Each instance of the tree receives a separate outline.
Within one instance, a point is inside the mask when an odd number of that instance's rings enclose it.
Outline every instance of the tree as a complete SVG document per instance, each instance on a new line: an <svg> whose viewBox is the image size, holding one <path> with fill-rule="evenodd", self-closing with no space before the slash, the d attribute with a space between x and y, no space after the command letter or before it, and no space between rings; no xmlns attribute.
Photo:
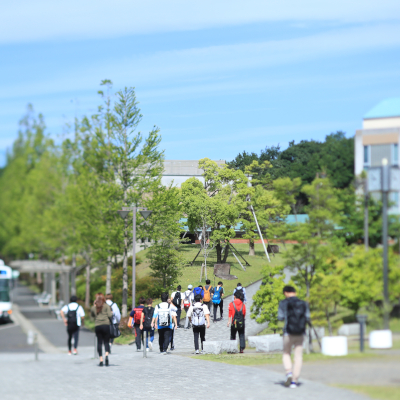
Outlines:
<svg viewBox="0 0 400 400"><path fill-rule="evenodd" d="M207 158L199 160L199 169L203 169L204 185L197 178L191 178L182 184L182 193L183 209L187 217L188 226L191 232L196 232L202 229L204 222L204 216L207 216L207 225L211 228L210 240L215 246L217 254L217 263L225 263L228 256L229 248L228 244L230 239L236 236L234 228L238 221L240 213L244 206L243 200L237 193L246 186L247 180L242 171L229 169L227 165L220 166L215 162Z"/></svg>
<svg viewBox="0 0 400 400"><path fill-rule="evenodd" d="M126 88L116 93L117 100L114 105L113 111L111 141L113 145L110 162L116 173L116 179L122 187L122 197L119 203L124 206L140 206L143 202L144 193L150 193L159 186L162 170L163 152L158 149L161 139L158 128L154 127L145 138L136 130L142 118L135 93L134 88ZM128 281L128 249L131 242L130 235L131 229L129 220L127 217L124 221L124 244L123 279L122 316L127 317Z"/></svg>
<svg viewBox="0 0 400 400"><path fill-rule="evenodd" d="M278 328L278 321L277 317L279 302L285 298L283 294L283 289L285 285L283 270L283 266L272 267L268 265L262 269L263 280L260 288L253 297L253 303L251 309L251 318L256 320L256 322L261 323L268 322L268 328L272 329L275 332Z"/></svg>
<svg viewBox="0 0 400 400"><path fill-rule="evenodd" d="M277 199L283 203L289 205L295 218L297 224L297 215L299 208L301 204L299 199L299 195L301 188L302 183L300 178L291 179L288 177L276 179L273 183Z"/></svg>
<svg viewBox="0 0 400 400"><path fill-rule="evenodd" d="M160 187L158 191L154 193L153 197L147 201L147 205L153 212L149 218L149 222L142 225L141 230L141 235L148 235L154 239L154 244L149 248L148 258L150 261L151 276L155 278L158 283L158 287L168 291L176 282L181 273L181 269L186 262L185 258L180 251L181 243L180 235L183 230L182 224L180 221L182 214L182 208L179 189L171 186L169 187Z"/></svg>

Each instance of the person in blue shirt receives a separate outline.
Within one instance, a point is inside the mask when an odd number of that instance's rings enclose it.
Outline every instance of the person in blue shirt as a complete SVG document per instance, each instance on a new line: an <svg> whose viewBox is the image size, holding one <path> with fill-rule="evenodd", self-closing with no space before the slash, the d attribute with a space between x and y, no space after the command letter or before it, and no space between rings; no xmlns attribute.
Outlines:
<svg viewBox="0 0 400 400"><path fill-rule="evenodd" d="M193 294L194 298L197 294L200 294L203 299L204 295L204 290L202 285L198 285L200 286L194 288L193 290Z"/></svg>
<svg viewBox="0 0 400 400"><path fill-rule="evenodd" d="M243 294L243 299L244 297L243 303L246 304L247 302L247 300L246 291L244 287L242 287L241 283L238 283L236 288L234 290L233 295L235 295L236 291L241 291Z"/></svg>

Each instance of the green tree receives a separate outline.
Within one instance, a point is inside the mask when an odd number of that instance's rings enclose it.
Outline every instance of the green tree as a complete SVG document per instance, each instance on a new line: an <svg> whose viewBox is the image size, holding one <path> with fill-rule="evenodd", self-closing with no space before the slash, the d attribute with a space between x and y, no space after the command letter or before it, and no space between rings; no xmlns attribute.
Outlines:
<svg viewBox="0 0 400 400"><path fill-rule="evenodd" d="M182 184L182 194L183 208L184 212L187 216L188 227L191 232L197 232L202 230L205 223L211 228L210 241L215 244L217 255L217 263L225 262L228 256L229 248L228 244L230 239L236 236L234 228L238 221L240 213L244 206L243 198L237 195L246 185L247 180L242 171L230 169L227 165L220 166L215 162L207 158L199 160L199 169L203 169L204 185L196 178L191 178Z"/></svg>

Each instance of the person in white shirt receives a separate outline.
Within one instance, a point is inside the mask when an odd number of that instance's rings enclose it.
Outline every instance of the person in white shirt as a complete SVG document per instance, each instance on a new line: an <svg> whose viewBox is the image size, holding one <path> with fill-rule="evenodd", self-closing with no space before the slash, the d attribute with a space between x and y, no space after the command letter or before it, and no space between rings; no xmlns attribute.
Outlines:
<svg viewBox="0 0 400 400"><path fill-rule="evenodd" d="M189 322L187 314L189 307L193 304L194 298L194 294L192 291L193 287L190 283L188 286L188 291L187 289L184 293L183 292L181 309L184 309L186 313L185 325L184 326L185 329L189 329Z"/></svg>
<svg viewBox="0 0 400 400"><path fill-rule="evenodd" d="M68 337L68 355L71 355L72 337L74 338L74 347L73 354L77 356L77 351L79 336L79 330L80 326L84 324L84 320L85 314L83 307L77 303L77 296L73 295L70 299L70 303L62 308L60 314L62 318L67 329Z"/></svg>
<svg viewBox="0 0 400 400"><path fill-rule="evenodd" d="M206 327L209 328L210 326L210 312L207 306L202 303L202 297L200 294L196 294L194 303L189 309L187 315L191 321L193 329L194 337L195 353L199 355L199 345L198 340L200 334L201 346L202 351L203 349L203 343L205 340Z"/></svg>
<svg viewBox="0 0 400 400"><path fill-rule="evenodd" d="M113 313L112 322L115 326L115 324L119 324L121 319L121 315L120 310L117 304L113 302L113 298L112 294L106 294L106 303L110 306ZM110 352L111 354L111 349L114 339L110 339Z"/></svg>
<svg viewBox="0 0 400 400"><path fill-rule="evenodd" d="M177 290L171 294L171 301L173 305L177 308L176 315L177 313L177 326L179 329L180 325L180 319L182 308L182 301L183 297L181 291L181 285L177 285Z"/></svg>

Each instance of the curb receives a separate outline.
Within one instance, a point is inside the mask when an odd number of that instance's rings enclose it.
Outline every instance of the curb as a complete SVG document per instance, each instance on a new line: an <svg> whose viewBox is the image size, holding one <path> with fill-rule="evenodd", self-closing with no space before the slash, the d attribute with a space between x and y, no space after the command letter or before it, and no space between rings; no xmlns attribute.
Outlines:
<svg viewBox="0 0 400 400"><path fill-rule="evenodd" d="M21 313L17 304L13 304L13 310L12 317L25 333L28 333L28 331L32 331L37 334L38 342L39 349L46 353L57 354L62 352L48 340L42 333L42 332L37 329L31 321L30 321Z"/></svg>

